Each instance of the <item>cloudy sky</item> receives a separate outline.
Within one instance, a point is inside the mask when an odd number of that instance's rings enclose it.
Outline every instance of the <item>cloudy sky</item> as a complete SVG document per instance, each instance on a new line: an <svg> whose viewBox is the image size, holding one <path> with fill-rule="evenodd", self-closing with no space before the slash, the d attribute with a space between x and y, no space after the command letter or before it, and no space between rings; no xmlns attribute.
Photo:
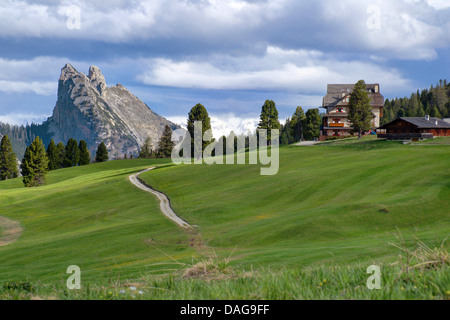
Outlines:
<svg viewBox="0 0 450 320"><path fill-rule="evenodd" d="M282 119L290 116L298 104L306 108L320 107L327 83L355 83L360 79L380 83L385 98L401 97L436 83L450 74L450 0L303 0L152 0L30 1L0 0L0 122L21 123L41 121L52 114L56 99L58 80L61 68L69 61L78 71L87 73L90 65L97 65L104 74L108 85L121 83L158 113L176 122L184 122L190 109L197 103L203 103L213 119L213 131L246 126L258 117L265 99L274 99Z"/></svg>

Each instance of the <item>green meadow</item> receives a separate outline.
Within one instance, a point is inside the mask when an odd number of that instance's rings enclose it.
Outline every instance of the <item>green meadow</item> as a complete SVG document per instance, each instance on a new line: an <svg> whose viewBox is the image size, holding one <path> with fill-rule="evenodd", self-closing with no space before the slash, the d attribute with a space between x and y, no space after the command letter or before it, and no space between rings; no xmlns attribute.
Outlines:
<svg viewBox="0 0 450 320"><path fill-rule="evenodd" d="M450 148L446 145L406 145L367 138L360 142L353 140L331 142L311 147L288 146L280 148L280 165L278 175L260 176L261 165L173 165L167 160L121 160L50 172L45 187L25 189L20 179L0 182L0 215L21 223L23 231L18 241L0 248L0 298L11 299L36 297L66 299L242 299L349 299L353 298L382 299L399 298L444 299L450 297L448 257L438 266L425 270L408 269L409 264L399 259L400 249L391 244L403 240L402 246L414 251L419 240L431 248L439 248L445 254L449 244L444 241L450 234ZM140 176L147 184L167 195L175 212L196 228L195 232L183 230L162 215L156 197L133 186L127 177L153 165L156 169ZM365 287L367 266L381 265L385 284L390 289L370 291ZM82 291L68 291L65 287L68 265L78 265L82 269ZM9 282L33 284L33 290L10 289ZM142 290L139 296L127 289L131 283ZM195 272L199 267L212 272Z"/></svg>
<svg viewBox="0 0 450 320"><path fill-rule="evenodd" d="M205 242L218 251L234 252L235 262L248 266L296 266L326 263L348 263L352 261L389 262L398 251L388 244L400 233L413 242L415 236L436 246L450 234L450 149L446 146L405 146L398 143L369 139L362 143L350 141L311 147L286 147L280 149L280 168L278 174L273 176L260 176L260 166L244 165L190 165L165 167L143 174L142 178L150 185L168 195L177 214L194 225L198 225Z"/></svg>
<svg viewBox="0 0 450 320"><path fill-rule="evenodd" d="M24 230L19 240L9 245L0 248L0 281L14 281L23 280L47 282L67 279L66 270L69 265L78 265L82 270L84 280L89 281L121 277L125 279L139 277L143 274L168 270L173 267L165 264L169 259L161 251L180 259L190 259L195 252L188 247L186 235L160 214L158 201L149 194L134 187L128 180L128 176L151 166L162 164L168 160L123 160L49 172L47 185L37 188L24 188L20 178L0 183L0 215L20 222Z"/></svg>

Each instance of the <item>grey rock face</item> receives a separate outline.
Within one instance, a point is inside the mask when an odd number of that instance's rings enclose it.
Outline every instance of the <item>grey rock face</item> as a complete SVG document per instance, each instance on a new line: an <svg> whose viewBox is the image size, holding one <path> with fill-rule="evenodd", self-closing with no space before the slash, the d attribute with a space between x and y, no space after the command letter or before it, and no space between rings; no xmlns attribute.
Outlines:
<svg viewBox="0 0 450 320"><path fill-rule="evenodd" d="M66 64L62 70L59 81L57 102L52 115L47 121L49 133L57 143L61 142L66 143L70 137L78 141L85 140L93 157L99 143L104 142L107 146L110 158L117 158L130 153L137 155L141 146L149 135L155 148L162 134L165 125L169 125L173 130L178 127L166 119L156 114L145 104L120 84L111 87L107 87L104 76L98 67L94 66L90 67L88 76L79 72L70 64Z"/></svg>

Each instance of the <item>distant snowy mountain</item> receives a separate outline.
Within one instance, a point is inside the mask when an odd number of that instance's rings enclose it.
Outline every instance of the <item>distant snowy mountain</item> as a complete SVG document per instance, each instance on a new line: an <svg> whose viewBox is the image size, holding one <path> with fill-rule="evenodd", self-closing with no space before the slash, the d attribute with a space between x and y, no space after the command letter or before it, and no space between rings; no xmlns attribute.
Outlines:
<svg viewBox="0 0 450 320"><path fill-rule="evenodd" d="M241 118L233 114L226 114L222 115L210 115L211 121L211 125L213 133L213 137L217 139L224 135L228 136L232 130L236 135L245 134L249 132L253 133L256 129L259 122L258 118ZM184 128L186 128L187 117L181 117L166 117L171 121L179 125Z"/></svg>

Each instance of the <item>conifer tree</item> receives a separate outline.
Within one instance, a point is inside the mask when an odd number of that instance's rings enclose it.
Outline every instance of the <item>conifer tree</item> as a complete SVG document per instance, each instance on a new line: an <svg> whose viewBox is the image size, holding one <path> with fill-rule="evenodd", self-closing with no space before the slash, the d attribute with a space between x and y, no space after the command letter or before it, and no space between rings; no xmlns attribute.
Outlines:
<svg viewBox="0 0 450 320"><path fill-rule="evenodd" d="M109 158L109 157L106 145L102 142L98 146L95 159L96 162L104 162L108 160Z"/></svg>
<svg viewBox="0 0 450 320"><path fill-rule="evenodd" d="M49 161L48 167L49 171L58 169L61 167L60 160L58 152L58 150L53 139L52 139L47 148L46 154Z"/></svg>
<svg viewBox="0 0 450 320"><path fill-rule="evenodd" d="M309 109L306 113L306 117L304 121L304 128L303 132L305 140L312 140L319 137L320 136L320 132L321 118L319 111L316 107L315 109Z"/></svg>
<svg viewBox="0 0 450 320"><path fill-rule="evenodd" d="M79 163L77 163L81 166L86 165L90 163L90 153L88 149L87 143L83 140L82 139L79 143L79 146L78 146L80 154Z"/></svg>
<svg viewBox="0 0 450 320"><path fill-rule="evenodd" d="M287 145L292 143L295 142L293 135L292 121L289 117L284 124L285 125L281 125L280 144L283 145Z"/></svg>
<svg viewBox="0 0 450 320"><path fill-rule="evenodd" d="M61 142L56 145L56 156L58 167L58 169L63 168L63 163L65 155L65 147L63 143Z"/></svg>
<svg viewBox="0 0 450 320"><path fill-rule="evenodd" d="M430 116L433 117L437 118L441 118L441 115L437 106L435 106L431 108Z"/></svg>
<svg viewBox="0 0 450 320"><path fill-rule="evenodd" d="M265 129L267 130L267 134L268 144L270 144L271 138L271 130L276 129L280 129L281 125L278 119L278 112L276 108L275 102L272 100L266 100L262 108L260 116L260 121L258 127L258 129Z"/></svg>
<svg viewBox="0 0 450 320"><path fill-rule="evenodd" d="M45 147L40 137L36 137L36 138L28 148L26 149L24 157L21 165L23 180L25 187L36 187L41 185L45 183L45 178L48 171L48 165L49 161L47 157Z"/></svg>
<svg viewBox="0 0 450 320"><path fill-rule="evenodd" d="M2 139L0 145L0 180L6 180L18 177L18 166L17 162L16 155L13 151L12 145L8 135L4 135Z"/></svg>
<svg viewBox="0 0 450 320"><path fill-rule="evenodd" d="M65 149L63 164L63 167L68 168L66 167L70 167L77 166L78 165L80 158L80 152L79 150L77 141L74 139L70 138L67 143Z"/></svg>
<svg viewBox="0 0 450 320"><path fill-rule="evenodd" d="M352 123L353 131L358 133L358 139L361 139L362 133L368 130L372 127L373 116L372 112L372 108L370 104L370 99L366 90L366 85L363 79L356 83L353 91L350 96L349 105L349 113L348 120Z"/></svg>
<svg viewBox="0 0 450 320"><path fill-rule="evenodd" d="M159 156L162 157L170 157L172 153L172 149L174 148L175 144L172 140L172 132L171 128L167 125L166 125L163 133L158 144L158 148Z"/></svg>
<svg viewBox="0 0 450 320"><path fill-rule="evenodd" d="M196 153L200 155L209 144L214 141L203 141L203 137L206 131L211 129L211 122L210 118L206 109L203 105L199 103L193 107L190 111L188 115L187 129L191 137L191 150L193 157ZM202 121L201 136L201 143L195 143L195 134L194 125L196 121Z"/></svg>
<svg viewBox="0 0 450 320"><path fill-rule="evenodd" d="M306 117L304 112L301 106L298 106L295 111L291 119L292 135L295 143L303 139L303 129L305 122Z"/></svg>
<svg viewBox="0 0 450 320"><path fill-rule="evenodd" d="M139 158L146 159L150 158L153 152L152 148L153 146L151 137L148 136L145 141L141 148L139 155Z"/></svg>

